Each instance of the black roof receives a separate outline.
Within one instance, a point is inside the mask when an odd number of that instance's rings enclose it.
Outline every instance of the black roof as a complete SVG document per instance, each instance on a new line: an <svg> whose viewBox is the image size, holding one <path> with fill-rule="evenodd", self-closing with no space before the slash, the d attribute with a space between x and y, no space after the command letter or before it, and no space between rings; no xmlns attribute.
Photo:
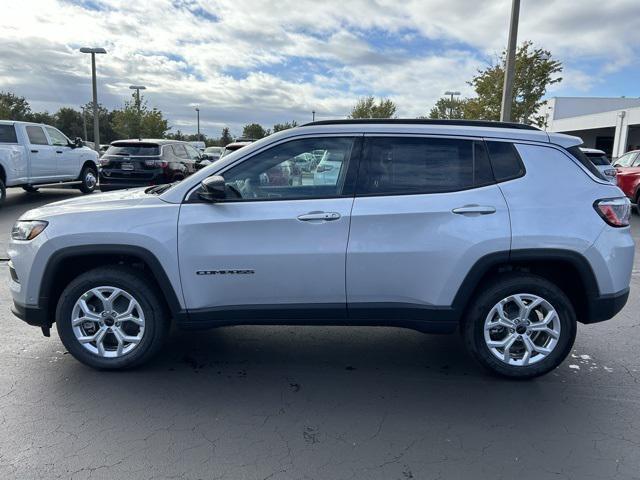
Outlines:
<svg viewBox="0 0 640 480"><path fill-rule="evenodd" d="M303 126L328 125L351 124L396 124L400 125L404 124L425 125L443 125L460 126L483 127L504 128L528 130L540 130L539 128L529 125L512 122L503 122L483 120L433 119L337 119L335 120L324 120L312 122L302 125Z"/></svg>

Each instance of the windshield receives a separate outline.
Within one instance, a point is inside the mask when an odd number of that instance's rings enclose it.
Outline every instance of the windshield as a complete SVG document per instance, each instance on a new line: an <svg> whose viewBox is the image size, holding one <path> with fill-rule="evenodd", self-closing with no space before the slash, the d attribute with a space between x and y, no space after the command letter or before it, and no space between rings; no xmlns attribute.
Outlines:
<svg viewBox="0 0 640 480"><path fill-rule="evenodd" d="M632 153L628 153L618 158L615 162L615 166L626 167L630 167L632 164L637 154L637 153L633 152Z"/></svg>
<svg viewBox="0 0 640 480"><path fill-rule="evenodd" d="M160 155L160 147L156 144L143 144L139 143L131 144L124 144L120 143L115 145L110 146L105 153L105 155L115 155L138 156L156 156Z"/></svg>
<svg viewBox="0 0 640 480"><path fill-rule="evenodd" d="M206 153L211 153L218 154L221 152L222 148L223 147L208 147L203 151Z"/></svg>

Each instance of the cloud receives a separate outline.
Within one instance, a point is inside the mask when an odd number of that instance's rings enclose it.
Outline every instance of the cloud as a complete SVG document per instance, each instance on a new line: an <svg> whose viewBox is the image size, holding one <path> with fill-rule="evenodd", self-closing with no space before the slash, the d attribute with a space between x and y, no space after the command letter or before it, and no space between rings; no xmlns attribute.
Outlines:
<svg viewBox="0 0 640 480"><path fill-rule="evenodd" d="M156 0L141 2L126 0L32 0L13 3L0 17L0 88L27 96L34 108L54 110L63 105L78 106L90 100L89 57L78 52L80 46L103 45L109 53L98 57L100 101L112 109L129 96L128 84L146 84L149 103L162 109L172 125L187 132L196 129L192 104L200 104L206 134L215 135L224 124L238 132L244 123L258 121L267 125L288 120L306 121L315 109L318 118L344 116L359 95L371 94L390 97L398 102L401 116L424 115L445 90L454 89L471 94L466 82L476 70L501 51L506 40L510 2L506 0L409 0L402 2L387 0L281 0L274 2L251 0ZM544 0L522 4L519 39L530 39L567 63L562 84L554 90L560 94L564 87L591 93L607 76L628 68L636 68L630 62L639 54L640 31L635 24L640 16L640 2L633 0L567 2L563 0Z"/></svg>

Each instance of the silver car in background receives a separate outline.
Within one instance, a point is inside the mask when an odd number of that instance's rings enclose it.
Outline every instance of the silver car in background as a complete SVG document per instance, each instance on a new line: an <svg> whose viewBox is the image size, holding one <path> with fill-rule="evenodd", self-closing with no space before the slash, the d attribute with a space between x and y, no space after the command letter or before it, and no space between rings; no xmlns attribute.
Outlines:
<svg viewBox="0 0 640 480"><path fill-rule="evenodd" d="M596 167L612 184L616 185L616 177L617 173L615 169L611 164L609 159L604 151L597 149L583 147L579 148Z"/></svg>

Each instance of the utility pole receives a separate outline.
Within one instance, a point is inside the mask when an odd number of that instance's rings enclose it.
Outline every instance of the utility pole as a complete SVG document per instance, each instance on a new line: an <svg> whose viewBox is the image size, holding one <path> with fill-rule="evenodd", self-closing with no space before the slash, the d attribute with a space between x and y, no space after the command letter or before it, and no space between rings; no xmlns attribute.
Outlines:
<svg viewBox="0 0 640 480"><path fill-rule="evenodd" d="M96 68L95 57L96 54L107 54L106 50L103 48L94 48L84 47L79 49L81 53L91 53L92 77L93 107L94 125L94 148L99 154L100 150L99 127L99 121L97 93Z"/></svg>
<svg viewBox="0 0 640 480"><path fill-rule="evenodd" d="M512 108L513 86L515 71L515 58L517 42L517 38L520 4L520 0L512 0L512 5L510 21L507 54L502 99L500 120L504 122L509 122L512 118Z"/></svg>
<svg viewBox="0 0 640 480"><path fill-rule="evenodd" d="M141 140L141 105L140 90L145 90L147 87L140 85L132 85L128 88L136 91L136 102L138 117L138 123L137 127L138 139Z"/></svg>
<svg viewBox="0 0 640 480"><path fill-rule="evenodd" d="M83 127L84 137L84 141L88 141L88 137L86 119L86 112L84 108L83 107L82 112Z"/></svg>
<svg viewBox="0 0 640 480"><path fill-rule="evenodd" d="M201 140L200 131L200 111L199 107L196 107L195 109L197 113L197 138L199 142Z"/></svg>
<svg viewBox="0 0 640 480"><path fill-rule="evenodd" d="M446 90L445 95L450 95L450 100L449 115L449 119L453 119L453 108L454 96L459 96L461 92L457 91L447 91Z"/></svg>

